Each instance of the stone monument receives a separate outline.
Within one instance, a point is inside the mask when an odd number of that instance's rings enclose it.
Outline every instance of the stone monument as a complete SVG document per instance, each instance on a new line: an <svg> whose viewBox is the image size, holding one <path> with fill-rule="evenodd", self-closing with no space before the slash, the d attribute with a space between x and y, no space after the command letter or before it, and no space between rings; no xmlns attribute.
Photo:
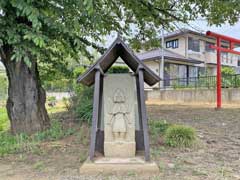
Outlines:
<svg viewBox="0 0 240 180"><path fill-rule="evenodd" d="M135 77L129 74L110 74L105 77L103 90L104 92L104 99L108 100L104 104L104 137L104 157L134 157L136 152L135 131L135 111L137 99L136 98Z"/></svg>
<svg viewBox="0 0 240 180"><path fill-rule="evenodd" d="M151 86L160 81L159 77L155 74L139 60L120 38L118 37L101 58L88 70L84 74L78 78L78 81L86 85L90 86L94 83L94 93L93 112L89 157L89 159L81 166L80 171L81 174L116 173L137 172L135 173L158 173L159 169L155 163L150 161L148 129L146 111L144 92L144 82ZM120 56L132 71L132 73L118 74L110 74L106 72ZM144 151L144 157L140 154Z"/></svg>

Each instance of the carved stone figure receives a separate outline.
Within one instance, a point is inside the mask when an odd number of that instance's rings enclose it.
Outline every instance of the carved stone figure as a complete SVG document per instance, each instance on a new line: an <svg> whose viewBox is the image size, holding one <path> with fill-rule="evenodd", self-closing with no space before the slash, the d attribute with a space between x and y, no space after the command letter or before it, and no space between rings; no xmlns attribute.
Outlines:
<svg viewBox="0 0 240 180"><path fill-rule="evenodd" d="M112 127L112 131L114 139L115 140L121 140L125 139L127 131L129 121L127 115L130 112L127 110L126 103L126 99L122 90L121 89L117 89L114 94L113 99L113 106L112 110L109 114L112 116L110 122L110 123Z"/></svg>

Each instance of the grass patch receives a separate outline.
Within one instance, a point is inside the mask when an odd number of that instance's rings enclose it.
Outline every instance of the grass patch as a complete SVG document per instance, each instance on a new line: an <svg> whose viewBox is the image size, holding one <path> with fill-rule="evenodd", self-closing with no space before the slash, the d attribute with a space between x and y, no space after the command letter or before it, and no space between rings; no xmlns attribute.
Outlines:
<svg viewBox="0 0 240 180"><path fill-rule="evenodd" d="M193 128L181 125L173 125L167 129L165 133L164 140L166 144L172 147L190 147L195 143L196 139L196 133L194 128L193 130Z"/></svg>
<svg viewBox="0 0 240 180"><path fill-rule="evenodd" d="M10 122L8 117L6 108L0 106L0 132L9 130L10 126ZM61 112L66 111L66 109L65 104L61 101L56 103L56 106L53 107L47 106L46 107L49 114L50 115L52 114Z"/></svg>
<svg viewBox="0 0 240 180"><path fill-rule="evenodd" d="M5 107L0 107L0 132L3 131L10 129L9 128L9 122L7 112Z"/></svg>
<svg viewBox="0 0 240 180"><path fill-rule="evenodd" d="M8 132L0 132L0 156L3 156L7 154L17 153L21 152L34 151L37 147L41 141L57 140L69 135L74 134L75 130L70 128L66 130L65 131L59 121L53 120L51 126L48 130L41 132L39 132L30 136L26 135L27 134L12 135Z"/></svg>

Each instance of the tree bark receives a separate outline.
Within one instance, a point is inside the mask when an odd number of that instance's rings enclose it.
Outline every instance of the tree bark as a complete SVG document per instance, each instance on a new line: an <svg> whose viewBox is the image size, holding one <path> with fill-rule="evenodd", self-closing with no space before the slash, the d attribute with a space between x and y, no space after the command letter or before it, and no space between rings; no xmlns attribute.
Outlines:
<svg viewBox="0 0 240 180"><path fill-rule="evenodd" d="M36 61L33 61L31 67L29 67L22 61L17 62L10 60L10 57L5 57L8 59L2 59L7 72L9 83L8 91L7 110L11 125L11 131L13 134L24 133L31 134L35 132L41 131L49 127L50 121L45 107L46 97L45 91L42 87L40 81L39 74Z"/></svg>

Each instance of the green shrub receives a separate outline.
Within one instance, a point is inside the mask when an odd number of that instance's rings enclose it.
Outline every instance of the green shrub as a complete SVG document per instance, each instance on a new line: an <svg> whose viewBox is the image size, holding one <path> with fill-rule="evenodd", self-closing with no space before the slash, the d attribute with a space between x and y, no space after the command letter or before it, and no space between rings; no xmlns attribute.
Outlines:
<svg viewBox="0 0 240 180"><path fill-rule="evenodd" d="M82 87L81 91L77 93L75 97L74 96L72 101L73 103L73 108L80 122L88 122L86 123L90 124L92 118L93 102L93 88L91 87L84 87L86 86Z"/></svg>
<svg viewBox="0 0 240 180"><path fill-rule="evenodd" d="M168 123L164 120L157 120L159 121L155 120L151 120L149 123L150 131L151 134L156 135L163 135L168 128L169 127L172 125Z"/></svg>
<svg viewBox="0 0 240 180"><path fill-rule="evenodd" d="M196 139L196 136L195 129L193 129L193 128L181 125L173 125L166 130L164 138L165 138L165 143L170 146L173 147L191 147L194 143Z"/></svg>
<svg viewBox="0 0 240 180"><path fill-rule="evenodd" d="M129 68L126 66L112 66L108 71L108 73L128 73L129 72Z"/></svg>

